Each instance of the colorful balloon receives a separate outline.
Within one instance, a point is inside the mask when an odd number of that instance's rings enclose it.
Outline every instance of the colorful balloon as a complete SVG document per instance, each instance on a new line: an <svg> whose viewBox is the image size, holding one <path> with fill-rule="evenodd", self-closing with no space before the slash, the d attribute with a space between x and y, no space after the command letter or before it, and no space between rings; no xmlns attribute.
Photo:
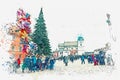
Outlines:
<svg viewBox="0 0 120 80"><path fill-rule="evenodd" d="M25 16L27 18L31 17L30 16L30 14L26 13Z"/></svg>

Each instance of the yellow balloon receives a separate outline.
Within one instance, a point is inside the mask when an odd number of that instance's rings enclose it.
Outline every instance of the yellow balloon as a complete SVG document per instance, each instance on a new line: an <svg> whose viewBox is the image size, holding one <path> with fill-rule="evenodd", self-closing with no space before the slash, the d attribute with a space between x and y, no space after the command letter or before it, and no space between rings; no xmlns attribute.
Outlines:
<svg viewBox="0 0 120 80"><path fill-rule="evenodd" d="M22 32L20 31L21 38L28 38L28 34L24 31Z"/></svg>

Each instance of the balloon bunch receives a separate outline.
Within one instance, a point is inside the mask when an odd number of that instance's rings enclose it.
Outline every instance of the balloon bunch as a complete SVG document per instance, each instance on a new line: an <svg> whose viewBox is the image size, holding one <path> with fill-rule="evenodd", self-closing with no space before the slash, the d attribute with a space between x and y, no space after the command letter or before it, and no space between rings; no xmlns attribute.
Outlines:
<svg viewBox="0 0 120 80"><path fill-rule="evenodd" d="M30 24L31 26L30 15L31 14L24 12L24 10L19 8L17 11L17 17L16 24L15 25L11 24L6 24L12 27L9 27L9 31L8 32L9 34L20 38L20 44L22 44L22 52L24 53L28 53L30 50L34 52L37 50L37 44L36 44L32 42L30 42L30 38L31 39L29 35L30 35L31 31Z"/></svg>
<svg viewBox="0 0 120 80"><path fill-rule="evenodd" d="M28 47L29 43L28 45L29 41L28 43L29 37L28 35L31 33L30 23L31 24L30 18L30 14L25 12L24 11L24 10L19 8L17 12L17 23L16 24L19 29L19 35L21 39L21 42L23 45L22 51L25 53L27 53L27 50L29 46Z"/></svg>
<svg viewBox="0 0 120 80"><path fill-rule="evenodd" d="M30 18L30 14L28 13L26 13L22 10L24 9L19 9L17 12L17 25L20 29L20 33L22 38L23 38L27 37L27 33L28 35L31 31L30 26L31 23Z"/></svg>

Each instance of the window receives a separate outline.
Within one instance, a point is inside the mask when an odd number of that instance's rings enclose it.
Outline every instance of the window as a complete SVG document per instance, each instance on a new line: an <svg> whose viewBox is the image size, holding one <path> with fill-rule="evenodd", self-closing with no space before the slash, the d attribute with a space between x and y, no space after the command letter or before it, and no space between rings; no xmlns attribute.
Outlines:
<svg viewBox="0 0 120 80"><path fill-rule="evenodd" d="M79 45L82 46L82 44Z"/></svg>

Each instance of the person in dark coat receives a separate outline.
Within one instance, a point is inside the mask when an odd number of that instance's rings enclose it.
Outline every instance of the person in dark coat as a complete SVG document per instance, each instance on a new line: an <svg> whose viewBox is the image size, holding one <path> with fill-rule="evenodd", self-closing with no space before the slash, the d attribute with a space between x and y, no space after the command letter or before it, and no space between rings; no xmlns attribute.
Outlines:
<svg viewBox="0 0 120 80"><path fill-rule="evenodd" d="M88 55L88 63L91 63L89 64L93 63L92 55Z"/></svg>
<svg viewBox="0 0 120 80"><path fill-rule="evenodd" d="M68 56L64 56L63 59L64 64L65 62L65 66L68 66Z"/></svg>
<svg viewBox="0 0 120 80"><path fill-rule="evenodd" d="M45 60L43 56L41 59L42 60L41 71L45 70Z"/></svg>
<svg viewBox="0 0 120 80"><path fill-rule="evenodd" d="M50 67L49 65L50 70L53 70L54 68L55 61L52 57L52 59L50 59Z"/></svg>
<svg viewBox="0 0 120 80"><path fill-rule="evenodd" d="M87 58L89 64L90 62L91 64L90 56L89 54Z"/></svg>
<svg viewBox="0 0 120 80"><path fill-rule="evenodd" d="M101 51L99 53L100 62L99 60L100 65L105 65L105 52Z"/></svg>
<svg viewBox="0 0 120 80"><path fill-rule="evenodd" d="M85 58L83 54L81 57L81 64L85 64Z"/></svg>
<svg viewBox="0 0 120 80"><path fill-rule="evenodd" d="M73 64L74 60L74 56L72 55L70 55L70 60Z"/></svg>
<svg viewBox="0 0 120 80"><path fill-rule="evenodd" d="M41 69L42 61L40 57L38 57L36 62L37 68L37 70L40 70Z"/></svg>
<svg viewBox="0 0 120 80"><path fill-rule="evenodd" d="M46 57L45 59L45 63L44 66L45 64L45 69L48 69L48 65L49 57Z"/></svg>
<svg viewBox="0 0 120 80"><path fill-rule="evenodd" d="M32 69L35 73L36 68L37 69L36 63L37 59L36 61L36 56L34 54L32 57L33 64Z"/></svg>
<svg viewBox="0 0 120 80"><path fill-rule="evenodd" d="M22 67L22 71L23 73L25 69L31 70L30 69L30 56L26 56L23 61Z"/></svg>
<svg viewBox="0 0 120 80"><path fill-rule="evenodd" d="M30 59L30 64L29 68L30 72L34 71L34 61L32 57Z"/></svg>

